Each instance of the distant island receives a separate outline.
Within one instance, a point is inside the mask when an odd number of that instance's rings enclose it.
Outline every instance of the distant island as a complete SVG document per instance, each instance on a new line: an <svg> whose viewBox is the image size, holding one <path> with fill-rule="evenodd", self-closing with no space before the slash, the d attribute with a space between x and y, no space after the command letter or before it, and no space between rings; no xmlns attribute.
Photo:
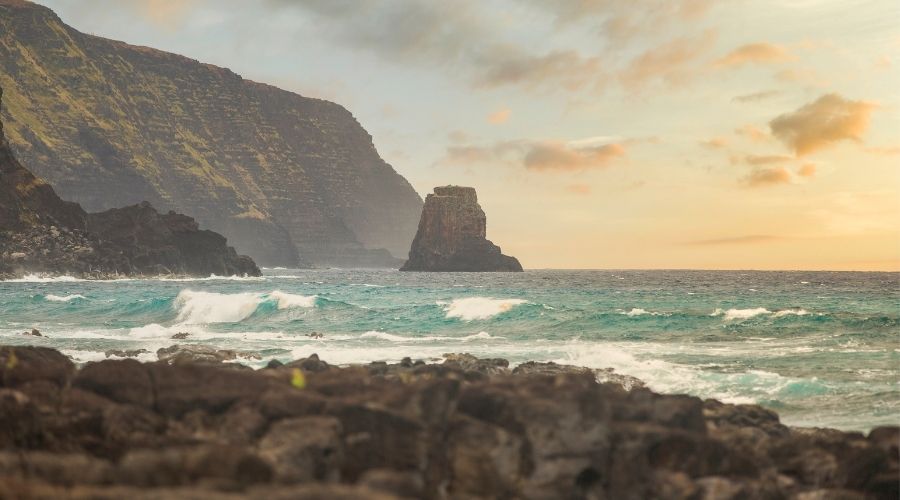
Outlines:
<svg viewBox="0 0 900 500"><path fill-rule="evenodd" d="M433 188L435 193L427 195L416 235L409 253L409 258L400 271L486 272L491 271L520 272L524 270L516 258L502 254L499 247L486 238L486 215L478 203L475 189L471 187L445 186Z"/></svg>

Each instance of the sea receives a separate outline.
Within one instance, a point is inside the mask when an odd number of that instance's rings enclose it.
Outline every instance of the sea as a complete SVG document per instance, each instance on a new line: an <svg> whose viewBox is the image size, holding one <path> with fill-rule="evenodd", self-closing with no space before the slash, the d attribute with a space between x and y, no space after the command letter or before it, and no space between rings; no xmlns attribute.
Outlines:
<svg viewBox="0 0 900 500"><path fill-rule="evenodd" d="M640 378L655 392L688 394L737 404L756 403L776 411L787 425L826 427L865 432L879 425L900 425L900 273L617 270L530 270L523 273L405 273L382 270L302 270L265 268L263 277L212 277L197 279L130 279L99 281L34 276L0 283L0 344L53 346L80 364L107 359L106 350L146 349L139 360L155 362L157 349L177 344L200 344L254 354L238 361L258 368L273 359L288 361L316 353L328 363L342 365L380 361L396 362L405 357L437 363L445 353L467 352L480 357L503 357L513 366L531 359L606 369ZM35 327L44 337L24 336ZM185 340L172 340L175 333L189 333Z"/></svg>

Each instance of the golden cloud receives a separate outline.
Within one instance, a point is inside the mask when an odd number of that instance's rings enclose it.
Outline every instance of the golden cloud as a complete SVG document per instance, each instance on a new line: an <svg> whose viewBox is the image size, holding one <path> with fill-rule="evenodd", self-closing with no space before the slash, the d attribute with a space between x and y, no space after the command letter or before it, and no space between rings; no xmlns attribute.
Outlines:
<svg viewBox="0 0 900 500"><path fill-rule="evenodd" d="M700 240L688 242L688 244L705 246L714 245L750 244L763 243L784 239L781 237L770 235L746 235L740 236Z"/></svg>
<svg viewBox="0 0 900 500"><path fill-rule="evenodd" d="M548 172L573 172L605 167L626 155L626 149L622 142L599 144L593 141L579 141L567 142L551 140L538 141L526 140L515 141L502 141L487 145L458 145L448 146L446 155L438 164L463 165L496 163L522 167L530 170Z"/></svg>
<svg viewBox="0 0 900 500"><path fill-rule="evenodd" d="M781 94L781 92L776 90L771 90L767 91L763 91L747 94L736 96L731 101L742 103L756 102L772 98L777 96Z"/></svg>
<svg viewBox="0 0 900 500"><path fill-rule="evenodd" d="M743 183L750 187L763 187L789 183L793 180L791 174L786 168L780 167L775 168L757 169L751 172L748 176L744 178Z"/></svg>
<svg viewBox="0 0 900 500"><path fill-rule="evenodd" d="M581 195L588 195L591 193L591 189L589 185L583 184L573 184L566 186L566 191L572 194Z"/></svg>
<svg viewBox="0 0 900 500"><path fill-rule="evenodd" d="M741 66L749 63L760 64L765 64L780 63L792 60L794 57L782 46L764 42L744 45L735 49L715 62L714 65L720 67L732 67Z"/></svg>
<svg viewBox="0 0 900 500"><path fill-rule="evenodd" d="M791 161L795 159L794 157L785 155L748 155L744 157L744 162L751 165L763 165L777 163L783 163Z"/></svg>
<svg viewBox="0 0 900 500"><path fill-rule="evenodd" d="M837 94L826 94L792 112L780 115L769 123L772 134L797 154L802 156L833 145L843 140L860 141L868 128L872 111L876 108L874 103L849 100Z"/></svg>
<svg viewBox="0 0 900 500"><path fill-rule="evenodd" d="M657 78L671 85L681 84L688 80L698 70L693 64L697 58L709 49L716 37L715 31L708 30L700 36L694 38L684 37L673 40L645 52L633 60L620 75L621 82L628 88L633 89Z"/></svg>
<svg viewBox="0 0 900 500"><path fill-rule="evenodd" d="M728 146L728 142L726 138L720 137L714 137L707 140L700 141L700 145L707 148L712 149L722 149Z"/></svg>
<svg viewBox="0 0 900 500"><path fill-rule="evenodd" d="M764 130L751 124L747 124L734 130L735 134L749 138L752 142L764 142L769 140L771 136Z"/></svg>
<svg viewBox="0 0 900 500"><path fill-rule="evenodd" d="M510 118L511 110L507 108L504 108L491 113L487 117L487 121L492 124L500 124L505 123Z"/></svg>
<svg viewBox="0 0 900 500"><path fill-rule="evenodd" d="M815 176L816 172L816 164L808 163L801 166L798 170L797 174L802 177L811 178Z"/></svg>
<svg viewBox="0 0 900 500"><path fill-rule="evenodd" d="M625 148L620 144L616 143L593 147L581 148L573 148L563 142L547 141L533 144L523 158L523 165L528 169L543 171L577 171L606 166L615 159L622 157L626 154Z"/></svg>

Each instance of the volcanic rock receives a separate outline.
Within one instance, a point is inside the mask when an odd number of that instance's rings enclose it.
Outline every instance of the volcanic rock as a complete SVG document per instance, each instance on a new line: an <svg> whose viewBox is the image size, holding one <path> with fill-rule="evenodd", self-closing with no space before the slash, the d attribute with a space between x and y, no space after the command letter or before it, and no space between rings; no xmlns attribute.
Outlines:
<svg viewBox="0 0 900 500"><path fill-rule="evenodd" d="M400 271L522 271L522 265L513 257L503 255L500 248L486 238L486 216L478 203L475 189L470 187L446 186L434 188L434 193L427 196L420 220L418 230L409 252L409 258Z"/></svg>
<svg viewBox="0 0 900 500"><path fill-rule="evenodd" d="M0 498L212 498L497 499L728 498L759 499L850 498L897 499L900 482L896 427L875 428L868 435L827 429L795 429L781 425L776 414L754 405L733 405L681 395L661 395L644 388L626 390L617 384L598 383L591 370L537 364L511 373L503 360L483 360L460 354L439 365L406 363L343 367L307 371L303 389L291 384L292 369L232 370L220 364L140 363L132 359L90 362L77 371L63 355L50 349L0 346Z"/></svg>

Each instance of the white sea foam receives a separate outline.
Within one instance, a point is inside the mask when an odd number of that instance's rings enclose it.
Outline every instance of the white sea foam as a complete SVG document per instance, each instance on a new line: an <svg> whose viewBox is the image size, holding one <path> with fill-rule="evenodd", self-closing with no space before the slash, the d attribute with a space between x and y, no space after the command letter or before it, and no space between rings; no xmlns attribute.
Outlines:
<svg viewBox="0 0 900 500"><path fill-rule="evenodd" d="M166 277L154 278L159 281L174 282L192 282L215 281L263 281L267 278L260 276L235 275L227 276L220 276L212 274L207 277Z"/></svg>
<svg viewBox="0 0 900 500"><path fill-rule="evenodd" d="M394 342L416 342L442 340L444 337L433 336L413 337L408 337L377 331L370 331L360 335L360 338L374 338Z"/></svg>
<svg viewBox="0 0 900 500"><path fill-rule="evenodd" d="M488 297L467 297L469 298L454 299L444 308L447 318L457 318L467 321L487 319L502 313L508 312L516 306L527 303L527 301L522 299L499 299Z"/></svg>
<svg viewBox="0 0 900 500"><path fill-rule="evenodd" d="M227 294L186 290L182 290L175 299L174 306L178 312L177 321L184 324L234 323L242 321L252 315L263 302L273 301L280 310L295 308L313 308L318 297L298 295L277 291L266 293L245 293Z"/></svg>
<svg viewBox="0 0 900 500"><path fill-rule="evenodd" d="M274 291L265 296L276 301L278 309L286 309L298 307L301 308L310 308L315 307L317 298L315 295L310 296L296 295L278 291Z"/></svg>
<svg viewBox="0 0 900 500"><path fill-rule="evenodd" d="M740 309L734 308L724 311L720 308L718 308L709 316L720 316L724 315L724 320L728 321L748 319L763 314L772 314L772 312L764 308L760 307L756 308Z"/></svg>
<svg viewBox="0 0 900 500"><path fill-rule="evenodd" d="M78 299L86 299L86 297L80 294L73 294L62 296L52 294L48 294L44 296L44 300L55 302L67 302Z"/></svg>
<svg viewBox="0 0 900 500"><path fill-rule="evenodd" d="M29 274L20 278L5 280L6 282L31 283L43 283L66 282L76 282L89 281L87 280L70 276L54 276L42 274Z"/></svg>
<svg viewBox="0 0 900 500"><path fill-rule="evenodd" d="M488 333L484 331L479 332L479 333L460 338L460 340L467 341L477 340L500 339L504 339L507 337L497 336L493 336Z"/></svg>
<svg viewBox="0 0 900 500"><path fill-rule="evenodd" d="M775 312L774 317L778 318L791 315L804 316L810 314L809 312L804 309L800 308L795 308L797 309L792 309L782 310Z"/></svg>
<svg viewBox="0 0 900 500"><path fill-rule="evenodd" d="M645 315L660 316L667 315L664 313L648 311L644 309L640 308L633 308L627 311L622 311L619 313L631 317L641 316Z"/></svg>
<svg viewBox="0 0 900 500"><path fill-rule="evenodd" d="M252 293L223 294L219 293L182 290L175 299L174 306L178 312L177 321L181 323L192 324L223 323L230 323L242 321L253 314L262 301L260 294Z"/></svg>

